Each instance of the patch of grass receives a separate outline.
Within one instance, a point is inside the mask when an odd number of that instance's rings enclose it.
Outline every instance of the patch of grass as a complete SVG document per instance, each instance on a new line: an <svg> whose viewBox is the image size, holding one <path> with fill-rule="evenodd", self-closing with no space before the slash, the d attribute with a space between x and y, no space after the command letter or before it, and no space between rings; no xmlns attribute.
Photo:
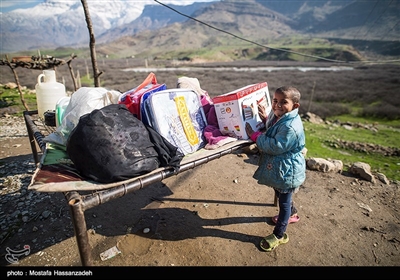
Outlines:
<svg viewBox="0 0 400 280"><path fill-rule="evenodd" d="M87 75L85 75L80 78L80 79L82 86L85 86L90 87L94 86L94 79Z"/></svg>
<svg viewBox="0 0 400 280"><path fill-rule="evenodd" d="M338 120L343 123L347 122L365 124L374 124L378 126L378 128L381 127L390 127L391 129L400 128L400 120L391 120L376 118L368 117L370 118L358 117L354 115L339 115L341 116L336 116L328 118L327 119L327 120L332 121Z"/></svg>
<svg viewBox="0 0 400 280"><path fill-rule="evenodd" d="M3 86L1 87L0 88L0 108L3 108L13 106L17 106L19 111L21 112L25 110L25 108L22 104L19 92L17 88L13 89L11 89L7 88ZM30 90L26 89L22 89L23 94L23 98L27 105L30 111L31 110L36 110L37 108L36 98L36 94Z"/></svg>
<svg viewBox="0 0 400 280"><path fill-rule="evenodd" d="M308 150L307 157L327 158L341 160L346 167L350 167L355 162L364 162L370 164L372 172L380 172L384 174L390 179L400 181L400 157L396 156L385 156L381 154L370 152L361 152L350 149L339 148L329 144L336 140L341 140L378 145L385 147L400 149L400 142L398 141L399 133L399 129L388 124L398 125L397 121L388 122L383 120L379 121L375 119L372 120L363 118L339 116L337 118L347 122L360 123L374 125L378 130L377 132L364 128L353 127L353 129L349 130L337 125L322 124L316 124L304 122L306 134L306 146Z"/></svg>

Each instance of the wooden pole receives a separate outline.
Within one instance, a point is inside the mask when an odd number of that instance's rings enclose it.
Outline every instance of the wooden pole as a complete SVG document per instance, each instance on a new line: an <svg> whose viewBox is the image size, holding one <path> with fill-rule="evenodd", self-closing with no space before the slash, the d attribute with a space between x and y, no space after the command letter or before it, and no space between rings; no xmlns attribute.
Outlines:
<svg viewBox="0 0 400 280"><path fill-rule="evenodd" d="M103 72L99 72L97 64L96 52L95 47L95 38L92 24L89 12L89 9L86 0L81 0L83 7L86 21L89 32L90 40L90 49L92 65L93 70L94 82L95 87L100 87L100 76Z"/></svg>
<svg viewBox="0 0 400 280"><path fill-rule="evenodd" d="M307 112L310 112L312 101L315 89L316 83L316 81L314 81L314 83L311 93L310 101L309 102Z"/></svg>

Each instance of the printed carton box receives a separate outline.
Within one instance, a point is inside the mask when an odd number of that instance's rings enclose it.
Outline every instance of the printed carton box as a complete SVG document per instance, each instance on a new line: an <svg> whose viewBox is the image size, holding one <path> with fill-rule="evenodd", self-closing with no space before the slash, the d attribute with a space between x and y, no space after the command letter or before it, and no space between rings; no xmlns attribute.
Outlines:
<svg viewBox="0 0 400 280"><path fill-rule="evenodd" d="M264 124L261 120L258 114L258 104L260 104L266 108L267 115L271 110L271 103L268 89L268 85L265 81L257 84L249 85L231 92L217 96L212 99L214 104L219 126L219 128L223 134L230 134L231 136L235 135L239 139L248 139L245 129L246 122L250 123L254 131L264 128Z"/></svg>

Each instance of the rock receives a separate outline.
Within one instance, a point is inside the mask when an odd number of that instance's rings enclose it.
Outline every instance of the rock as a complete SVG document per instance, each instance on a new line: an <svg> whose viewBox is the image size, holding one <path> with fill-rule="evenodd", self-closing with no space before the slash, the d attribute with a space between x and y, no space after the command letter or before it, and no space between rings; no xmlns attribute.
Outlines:
<svg viewBox="0 0 400 280"><path fill-rule="evenodd" d="M377 178L382 182L387 185L390 185L390 182L387 178L383 173L378 173L380 172L376 173Z"/></svg>
<svg viewBox="0 0 400 280"><path fill-rule="evenodd" d="M253 144L251 144L248 146L243 147L243 151L246 153L253 154L257 154L259 151L257 146L254 142Z"/></svg>
<svg viewBox="0 0 400 280"><path fill-rule="evenodd" d="M364 179L373 183L375 183L375 179L372 173L371 172L371 168L369 164L361 162L356 162L350 167L349 172L351 172L353 174L357 175Z"/></svg>
<svg viewBox="0 0 400 280"><path fill-rule="evenodd" d="M325 159L321 158L309 158L306 162L308 168L312 170L315 170L325 172L337 172L342 171L343 165L340 160L335 160L335 163Z"/></svg>
<svg viewBox="0 0 400 280"><path fill-rule="evenodd" d="M46 210L42 212L42 216L45 220L46 219L53 213L50 211Z"/></svg>
<svg viewBox="0 0 400 280"><path fill-rule="evenodd" d="M302 119L309 121L310 123L319 124L323 124L324 122L324 120L320 117L319 116L312 113L310 112L305 113L302 117Z"/></svg>
<svg viewBox="0 0 400 280"><path fill-rule="evenodd" d="M343 162L341 160L337 160L333 159L331 160L330 160L335 166L337 172L341 173L343 170Z"/></svg>
<svg viewBox="0 0 400 280"><path fill-rule="evenodd" d="M20 109L19 108L16 104L15 106L10 106L2 108L0 108L0 117L9 117L14 114L18 113ZM25 129L26 131L26 126Z"/></svg>
<svg viewBox="0 0 400 280"><path fill-rule="evenodd" d="M357 203L359 207L364 209L368 211L368 212L372 212L372 209L370 208L371 207L363 203Z"/></svg>
<svg viewBox="0 0 400 280"><path fill-rule="evenodd" d="M17 88L17 84L12 82L9 82L5 84L5 88L9 89L13 89Z"/></svg>

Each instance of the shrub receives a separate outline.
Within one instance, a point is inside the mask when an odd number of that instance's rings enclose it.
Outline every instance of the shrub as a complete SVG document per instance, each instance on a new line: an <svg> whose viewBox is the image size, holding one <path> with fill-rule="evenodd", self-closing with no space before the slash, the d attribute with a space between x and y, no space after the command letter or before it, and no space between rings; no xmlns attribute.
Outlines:
<svg viewBox="0 0 400 280"><path fill-rule="evenodd" d="M361 113L362 118L363 117L373 117L383 119L393 120L397 120L400 119L400 111L398 108L391 104L386 102L381 102L381 103L374 105L366 105L363 109Z"/></svg>

